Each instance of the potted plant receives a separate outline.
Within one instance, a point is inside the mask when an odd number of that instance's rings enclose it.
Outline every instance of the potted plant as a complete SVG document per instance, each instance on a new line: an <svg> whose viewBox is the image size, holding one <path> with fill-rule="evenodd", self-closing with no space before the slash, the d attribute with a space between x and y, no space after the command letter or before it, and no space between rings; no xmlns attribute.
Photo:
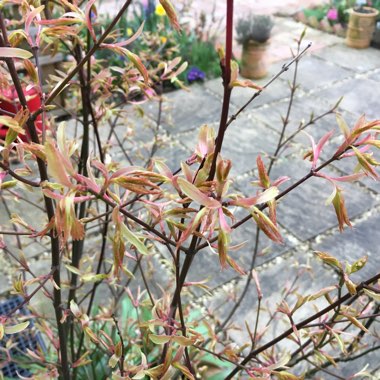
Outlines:
<svg viewBox="0 0 380 380"><path fill-rule="evenodd" d="M350 14L347 32L346 40L346 44L351 47L356 48L365 48L369 47L371 42L372 36L375 30L376 24L376 20L379 13L377 9L367 6L365 6L366 2L361 2L358 6L350 10Z"/></svg>
<svg viewBox="0 0 380 380"><path fill-rule="evenodd" d="M267 75L266 51L274 22L272 17L265 15L256 15L250 14L246 17L238 20L236 29L237 35L237 42L241 44L243 48L241 66L241 76L252 79L259 79Z"/></svg>

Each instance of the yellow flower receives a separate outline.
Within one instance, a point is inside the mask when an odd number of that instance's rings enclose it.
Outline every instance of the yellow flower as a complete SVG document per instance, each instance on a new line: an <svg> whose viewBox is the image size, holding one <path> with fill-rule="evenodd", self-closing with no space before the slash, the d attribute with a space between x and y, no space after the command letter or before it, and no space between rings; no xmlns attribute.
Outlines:
<svg viewBox="0 0 380 380"><path fill-rule="evenodd" d="M161 36L160 39L162 44L165 44L167 41L167 37L163 36Z"/></svg>
<svg viewBox="0 0 380 380"><path fill-rule="evenodd" d="M156 7L155 12L156 15L161 16L165 16L166 14L164 7L160 4L159 3Z"/></svg>
<svg viewBox="0 0 380 380"><path fill-rule="evenodd" d="M127 30L127 36L129 36L127 37L132 36L133 32L132 28L128 27Z"/></svg>

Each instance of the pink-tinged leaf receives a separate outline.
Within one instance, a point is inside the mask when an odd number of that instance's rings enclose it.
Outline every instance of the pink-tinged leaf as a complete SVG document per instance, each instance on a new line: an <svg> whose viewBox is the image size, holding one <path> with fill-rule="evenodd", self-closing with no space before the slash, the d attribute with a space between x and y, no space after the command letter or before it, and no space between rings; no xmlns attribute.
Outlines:
<svg viewBox="0 0 380 380"><path fill-rule="evenodd" d="M44 5L35 8L30 12L28 14L25 21L25 31L28 35L31 24L36 17L40 14L45 7Z"/></svg>
<svg viewBox="0 0 380 380"><path fill-rule="evenodd" d="M183 62L180 66L167 77L167 79L172 79L176 78L186 70L188 66L188 62Z"/></svg>
<svg viewBox="0 0 380 380"><path fill-rule="evenodd" d="M169 179L171 179L173 178L173 174L171 170L162 160L154 159L154 164L157 169L159 173L163 175Z"/></svg>
<svg viewBox="0 0 380 380"><path fill-rule="evenodd" d="M282 176L278 178L274 181L273 181L272 185L276 187L277 187L286 182L290 180L290 178L286 176Z"/></svg>
<svg viewBox="0 0 380 380"><path fill-rule="evenodd" d="M241 198L236 200L230 201L230 204L248 208L255 205L269 202L275 199L275 197L279 194L279 190L275 187L271 187L266 190L257 196L248 198Z"/></svg>
<svg viewBox="0 0 380 380"><path fill-rule="evenodd" d="M70 181L67 173L65 169L64 165L62 165L62 159L61 155L55 145L50 141L45 142L45 151L47 162L48 170L49 174L57 180L61 184L67 187L72 187L72 183Z"/></svg>
<svg viewBox="0 0 380 380"><path fill-rule="evenodd" d="M149 76L148 72L146 68L139 57L137 55L126 49L126 54L128 58L133 64L144 78L144 81L147 85L149 82Z"/></svg>
<svg viewBox="0 0 380 380"><path fill-rule="evenodd" d="M345 205L345 203L344 198L342 194L342 190L338 187L336 185L333 192L329 197L326 202L328 204L332 203L334 207L338 221L339 225L339 229L342 233L345 224L350 227L352 226L349 219Z"/></svg>
<svg viewBox="0 0 380 380"><path fill-rule="evenodd" d="M222 230L219 232L218 239L218 252L221 268L224 269L227 267L228 249L228 248L230 241L230 235Z"/></svg>
<svg viewBox="0 0 380 380"><path fill-rule="evenodd" d="M356 181L365 176L365 173L357 173L349 175L338 177L331 177L331 180L335 181L344 182L352 182Z"/></svg>
<svg viewBox="0 0 380 380"><path fill-rule="evenodd" d="M279 231L277 226L270 220L270 218L257 208L253 206L251 209L251 214L259 228L272 240L277 243L283 244L283 239Z"/></svg>
<svg viewBox="0 0 380 380"><path fill-rule="evenodd" d="M83 314L79 307L74 300L71 300L70 303L70 309L74 316L78 318L80 318L82 315Z"/></svg>
<svg viewBox="0 0 380 380"><path fill-rule="evenodd" d="M332 135L334 131L332 130L324 135L319 141L318 144L315 144L314 138L309 134L307 132L303 131L303 133L307 135L311 142L312 146L312 168L315 169L321 152L323 147L328 140L329 140Z"/></svg>
<svg viewBox="0 0 380 380"><path fill-rule="evenodd" d="M198 143L196 149L196 153L202 158L211 153L214 151L215 133L214 129L206 125L202 125L199 132L198 139Z"/></svg>
<svg viewBox="0 0 380 380"><path fill-rule="evenodd" d="M193 180L193 174L194 174L190 168L190 166L185 162L181 162L181 166L182 172L185 177L187 181L192 182Z"/></svg>
<svg viewBox="0 0 380 380"><path fill-rule="evenodd" d="M207 208L202 208L195 216L192 220L188 225L188 226L182 234L180 239L178 240L178 244L181 245L185 242L190 235L195 231L198 226L202 221L209 211Z"/></svg>
<svg viewBox="0 0 380 380"><path fill-rule="evenodd" d="M255 283L258 295L258 299L262 299L263 295L261 288L260 283L257 272L253 269L251 272L251 275Z"/></svg>
<svg viewBox="0 0 380 380"><path fill-rule="evenodd" d="M6 47L0 47L0 57L3 58L11 58L28 59L33 57L33 54L26 50L18 48Z"/></svg>
<svg viewBox="0 0 380 380"><path fill-rule="evenodd" d="M145 22L144 20L143 22L134 35L129 38L128 40L120 42L115 43L114 45L122 47L126 46L130 44L139 38L139 37L142 33L144 28Z"/></svg>
<svg viewBox="0 0 380 380"><path fill-rule="evenodd" d="M359 128L354 130L352 134L354 136L359 136L365 132L374 131L379 131L380 129L380 120L375 120L371 122L365 124Z"/></svg>
<svg viewBox="0 0 380 380"><path fill-rule="evenodd" d="M177 182L182 192L192 200L199 204L209 208L217 208L221 207L221 203L215 199L209 197L205 194L201 192L198 188L183 178L178 177Z"/></svg>
<svg viewBox="0 0 380 380"><path fill-rule="evenodd" d="M228 254L226 258L226 259L229 266L233 269L238 273L243 276L245 276L247 274L245 270L240 266L238 265L234 259L232 259Z"/></svg>
<svg viewBox="0 0 380 380"><path fill-rule="evenodd" d="M91 17L91 10L96 0L89 0L86 6L85 11L85 15L86 25L94 41L95 43L96 41L96 36L94 30L92 26Z"/></svg>
<svg viewBox="0 0 380 380"><path fill-rule="evenodd" d="M353 146L352 147L353 151L354 151L360 166L366 174L373 178L373 179L378 180L379 176L374 169L371 163L371 159L367 156L369 155L364 155L360 152L361 151Z"/></svg>
<svg viewBox="0 0 380 380"><path fill-rule="evenodd" d="M220 227L224 232L229 233L232 231L230 226L228 224L226 218L224 214L223 209L221 206L218 210L219 221Z"/></svg>
<svg viewBox="0 0 380 380"><path fill-rule="evenodd" d="M85 176L77 174L76 176L75 174L75 179L80 183L85 185L87 188L96 193L99 193L101 189L99 185L96 182L89 178Z"/></svg>
<svg viewBox="0 0 380 380"><path fill-rule="evenodd" d="M257 90L263 90L263 87L249 80L235 80L231 82L230 86L233 87L238 87L249 88Z"/></svg>
<svg viewBox="0 0 380 380"><path fill-rule="evenodd" d="M170 0L159 0L160 3L163 7L173 27L178 31L181 29L179 24L175 9L171 3Z"/></svg>
<svg viewBox="0 0 380 380"><path fill-rule="evenodd" d="M318 160L323 147L329 139L330 139L334 132L334 130L331 130L322 137L318 142L317 147L316 145L316 150L314 153L314 158L315 164L317 160Z"/></svg>

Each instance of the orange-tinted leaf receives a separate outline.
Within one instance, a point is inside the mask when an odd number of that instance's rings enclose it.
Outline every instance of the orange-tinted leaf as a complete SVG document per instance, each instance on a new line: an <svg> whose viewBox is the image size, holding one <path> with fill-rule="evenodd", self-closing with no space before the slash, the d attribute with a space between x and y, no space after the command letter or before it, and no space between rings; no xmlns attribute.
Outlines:
<svg viewBox="0 0 380 380"><path fill-rule="evenodd" d="M153 343L161 345L164 344L168 343L172 338L171 336L163 335L149 334L149 338Z"/></svg>
<svg viewBox="0 0 380 380"><path fill-rule="evenodd" d="M265 188L271 187L270 186L270 180L267 171L265 167L262 159L260 155L259 155L256 160L258 171L260 181L260 185Z"/></svg>
<svg viewBox="0 0 380 380"><path fill-rule="evenodd" d="M177 362L173 362L172 365L174 367L181 371L184 376L185 374L186 379L191 380L195 380L194 376L191 373L187 367L183 366L180 362L176 361Z"/></svg>
<svg viewBox="0 0 380 380"><path fill-rule="evenodd" d="M342 266L340 262L333 256L325 252L319 251L315 251L315 253L322 261L339 269L342 269Z"/></svg>
<svg viewBox="0 0 380 380"><path fill-rule="evenodd" d="M189 182L185 179L181 177L177 179L178 184L182 192L192 200L206 207L211 208L217 208L221 207L221 206L220 202L213 198L208 197L207 195L203 193L195 186L191 183Z"/></svg>
<svg viewBox="0 0 380 380"><path fill-rule="evenodd" d="M94 30L92 26L91 17L91 10L96 0L89 0L86 6L85 11L85 15L86 25L94 41L96 42L96 36Z"/></svg>
<svg viewBox="0 0 380 380"><path fill-rule="evenodd" d="M162 5L172 25L177 31L180 31L181 28L180 27L176 13L175 9L171 3L171 1L169 0L159 0L161 5Z"/></svg>
<svg viewBox="0 0 380 380"><path fill-rule="evenodd" d="M125 49L127 57L133 64L144 78L144 81L147 85L149 82L149 77L148 72L146 68L139 57L140 56L138 56L127 49Z"/></svg>
<svg viewBox="0 0 380 380"><path fill-rule="evenodd" d="M49 140L45 142L45 152L48 166L48 170L49 174L57 180L61 184L70 188L72 185L66 172L64 165L62 163L61 155L56 147L54 143Z"/></svg>
<svg viewBox="0 0 380 380"><path fill-rule="evenodd" d="M272 240L277 243L283 243L283 239L279 231L277 226L270 220L270 218L257 208L253 206L251 209L251 214L259 228Z"/></svg>

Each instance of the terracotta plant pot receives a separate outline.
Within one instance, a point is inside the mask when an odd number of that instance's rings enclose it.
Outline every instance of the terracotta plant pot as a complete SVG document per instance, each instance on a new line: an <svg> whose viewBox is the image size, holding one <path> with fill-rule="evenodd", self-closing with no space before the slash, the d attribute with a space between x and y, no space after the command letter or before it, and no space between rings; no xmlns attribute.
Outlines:
<svg viewBox="0 0 380 380"><path fill-rule="evenodd" d="M262 78L266 76L268 71L267 68L267 61L266 52L268 43L258 43L254 41L251 41L246 44L243 47L241 66L241 75L246 78L253 79L258 79Z"/></svg>
<svg viewBox="0 0 380 380"><path fill-rule="evenodd" d="M346 44L351 47L361 49L369 47L375 29L376 23L376 19L379 13L375 8L367 7L363 7L365 13L360 12L353 9L350 10L350 15L346 39Z"/></svg>

